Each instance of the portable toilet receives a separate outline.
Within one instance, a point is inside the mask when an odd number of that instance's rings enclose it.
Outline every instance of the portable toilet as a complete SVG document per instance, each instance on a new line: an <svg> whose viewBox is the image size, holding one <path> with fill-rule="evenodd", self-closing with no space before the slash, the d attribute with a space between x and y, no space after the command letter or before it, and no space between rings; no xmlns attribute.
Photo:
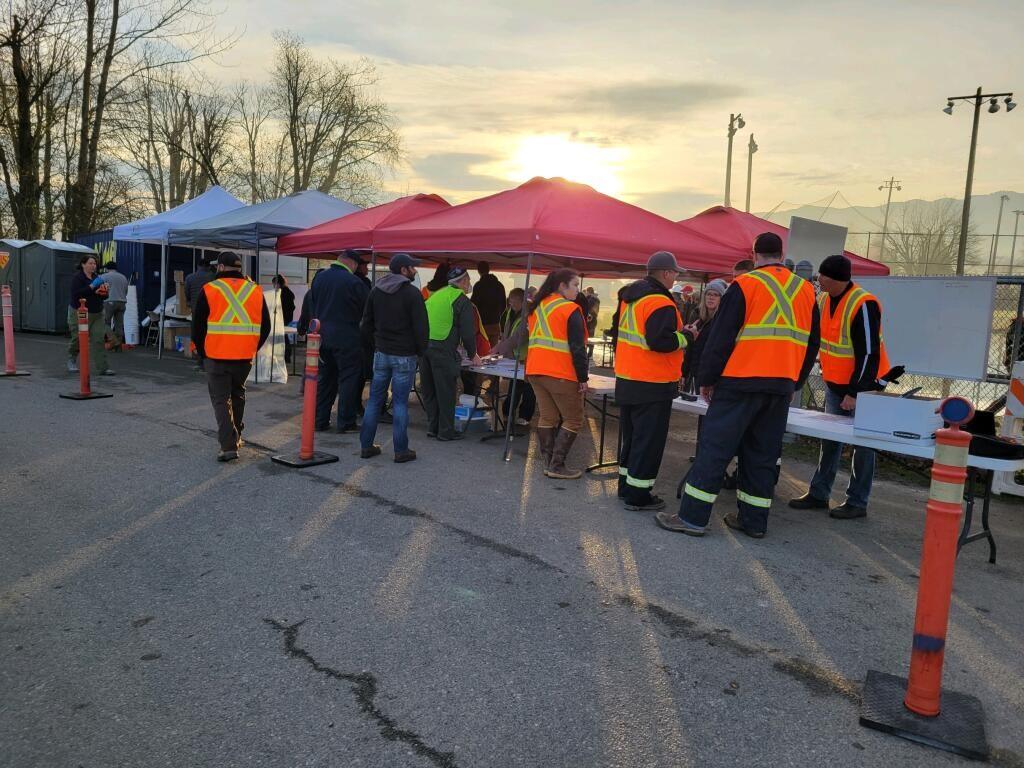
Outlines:
<svg viewBox="0 0 1024 768"><path fill-rule="evenodd" d="M13 309L13 328L20 331L21 325L22 282L21 277L21 252L24 246L28 245L28 241L13 239L0 239L0 285L9 285L11 290Z"/></svg>
<svg viewBox="0 0 1024 768"><path fill-rule="evenodd" d="M70 301L70 282L83 255L96 255L93 249L78 244L46 240L36 240L23 247L21 254L22 303L22 328L26 330L56 333L65 333L68 327L67 318Z"/></svg>

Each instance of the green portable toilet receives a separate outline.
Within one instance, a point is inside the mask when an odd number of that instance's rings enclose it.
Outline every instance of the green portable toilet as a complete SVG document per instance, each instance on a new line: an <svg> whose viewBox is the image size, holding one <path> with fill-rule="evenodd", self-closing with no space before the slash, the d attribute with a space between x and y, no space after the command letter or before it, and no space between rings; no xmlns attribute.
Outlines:
<svg viewBox="0 0 1024 768"><path fill-rule="evenodd" d="M0 239L0 285L9 285L11 290L13 307L13 326L15 330L21 330L21 288L22 284L21 275L21 252L24 246L28 245L28 241L13 239Z"/></svg>
<svg viewBox="0 0 1024 768"><path fill-rule="evenodd" d="M24 330L60 333L67 332L67 315L70 297L70 283L82 256L88 254L95 255L93 249L78 244L46 240L36 240L23 247L21 253L22 304L21 323Z"/></svg>

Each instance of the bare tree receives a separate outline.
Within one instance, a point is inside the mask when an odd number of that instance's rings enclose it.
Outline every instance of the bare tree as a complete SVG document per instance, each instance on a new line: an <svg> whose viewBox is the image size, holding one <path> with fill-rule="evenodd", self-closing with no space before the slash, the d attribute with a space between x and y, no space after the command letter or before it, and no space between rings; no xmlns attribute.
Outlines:
<svg viewBox="0 0 1024 768"><path fill-rule="evenodd" d="M293 192L312 188L349 197L364 197L379 185L381 176L401 159L401 146L393 115L387 105L376 99L373 93L377 80L374 64L365 59L353 64L315 58L298 36L280 32L276 37L278 47L272 72L272 99L286 130L290 154ZM375 178L377 183L366 183Z"/></svg>
<svg viewBox="0 0 1024 768"><path fill-rule="evenodd" d="M955 274L956 269L958 245L961 220L959 206L952 200L945 200L932 203L912 202L903 207L900 218L891 221L886 238L885 262L889 264L896 273L911 276ZM977 262L978 254L974 246L970 244L967 255L969 264Z"/></svg>

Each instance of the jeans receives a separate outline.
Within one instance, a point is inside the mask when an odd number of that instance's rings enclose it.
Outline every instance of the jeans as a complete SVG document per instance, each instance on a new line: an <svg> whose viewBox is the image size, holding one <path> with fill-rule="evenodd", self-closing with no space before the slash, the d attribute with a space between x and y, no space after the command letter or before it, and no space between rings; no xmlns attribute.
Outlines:
<svg viewBox="0 0 1024 768"><path fill-rule="evenodd" d="M866 510L872 486L875 464L875 450L855 445L853 449L852 470L851 477L846 493L846 501L850 506ZM812 497L822 500L829 500L841 458L843 444L835 442L822 440L818 466L810 485L809 492ZM853 416L854 411L845 411L840 408L841 397L827 388L825 396L825 412L829 414Z"/></svg>
<svg viewBox="0 0 1024 768"><path fill-rule="evenodd" d="M408 450L408 437L407 433L409 421L408 401L417 369L417 356L398 356L375 352L373 359L373 375L369 398L365 407L360 435L361 448L366 449L371 447L376 434L379 418L386 402L389 384L392 391L393 413L393 447L396 454Z"/></svg>

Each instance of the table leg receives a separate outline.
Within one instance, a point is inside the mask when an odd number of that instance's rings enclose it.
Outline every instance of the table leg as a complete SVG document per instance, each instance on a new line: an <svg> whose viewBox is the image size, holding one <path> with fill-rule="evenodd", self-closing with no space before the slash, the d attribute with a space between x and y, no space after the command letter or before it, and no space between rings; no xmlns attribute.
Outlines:
<svg viewBox="0 0 1024 768"><path fill-rule="evenodd" d="M603 457L606 438L606 427L608 415L608 396L606 393L602 398L600 411L601 417L599 447L598 462L586 468L586 472L590 472L615 466L618 467L618 458L617 454L614 461L605 461Z"/></svg>
<svg viewBox="0 0 1024 768"><path fill-rule="evenodd" d="M988 539L990 552L989 561L993 565L996 561L996 544L989 523L989 515L994 471L985 469L982 479L983 494L982 499L982 530L977 533L971 533L975 496L975 483L978 470L968 467L967 483L965 485L965 510L963 526L958 542L958 553L966 544L983 539Z"/></svg>

